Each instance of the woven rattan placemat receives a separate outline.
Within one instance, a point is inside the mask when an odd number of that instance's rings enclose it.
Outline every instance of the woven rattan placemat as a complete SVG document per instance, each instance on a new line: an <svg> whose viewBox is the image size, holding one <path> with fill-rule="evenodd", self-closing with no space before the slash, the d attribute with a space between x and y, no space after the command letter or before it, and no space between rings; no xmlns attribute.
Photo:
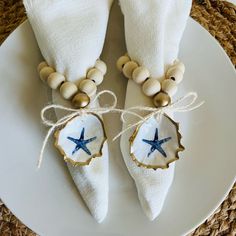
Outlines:
<svg viewBox="0 0 236 236"><path fill-rule="evenodd" d="M210 32L220 43L231 59L234 65L236 65L236 7L232 4L225 1L207 0L194 0L192 9L191 16ZM225 235L236 236L236 184L228 196L215 213L204 223L190 235ZM22 4L22 0L0 0L0 45L6 37L21 23L26 19L24 8ZM0 236L21 236L36 235L23 224L8 210L4 204L0 200Z"/></svg>

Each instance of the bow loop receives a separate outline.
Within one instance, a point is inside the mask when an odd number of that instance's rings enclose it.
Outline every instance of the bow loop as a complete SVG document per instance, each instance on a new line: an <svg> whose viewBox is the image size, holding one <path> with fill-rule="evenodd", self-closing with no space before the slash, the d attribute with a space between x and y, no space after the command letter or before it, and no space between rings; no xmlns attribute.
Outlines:
<svg viewBox="0 0 236 236"><path fill-rule="evenodd" d="M146 122L150 118L154 115L156 119L160 119L161 115L168 112L186 112L194 110L198 108L204 104L204 102L201 102L195 105L194 104L198 98L197 93L193 92L189 92L184 96L175 101L169 105L165 107L153 108L155 107L140 106L132 107L125 110L116 108L117 102L117 97L112 91L108 90L100 91L90 103L96 103L102 95L107 94L111 95L113 101L111 105L102 107L89 108L77 109L54 104L44 107L41 112L41 117L42 121L46 126L50 127L44 140L40 153L38 164L38 168L40 168L43 158L44 151L47 144L48 140L54 131L65 124L76 116L88 113L93 113L97 115L105 114L111 112L116 112L121 113L121 120L123 123L127 123L126 115L130 115L139 119L136 123L130 124L126 128L113 138L113 141L131 129ZM46 114L51 109L64 111L69 113L64 116L55 122L47 119ZM142 116L137 113L141 111L149 113L145 116Z"/></svg>
<svg viewBox="0 0 236 236"><path fill-rule="evenodd" d="M121 119L124 123L128 123L127 122L125 118L125 115L131 115L136 117L140 119L140 120L133 124L129 124L126 129L123 130L113 138L113 141L120 137L120 136L128 131L133 128L144 123L145 122L150 118L154 116L158 121L163 113L172 112L188 112L194 110L198 108L204 104L204 101L201 102L195 105L193 104L197 101L198 96L196 92L189 92L184 96L178 99L172 103L165 107L160 107L156 108L144 106L138 106L129 108L123 111L121 115ZM139 111L145 112L149 113L144 117L138 114Z"/></svg>

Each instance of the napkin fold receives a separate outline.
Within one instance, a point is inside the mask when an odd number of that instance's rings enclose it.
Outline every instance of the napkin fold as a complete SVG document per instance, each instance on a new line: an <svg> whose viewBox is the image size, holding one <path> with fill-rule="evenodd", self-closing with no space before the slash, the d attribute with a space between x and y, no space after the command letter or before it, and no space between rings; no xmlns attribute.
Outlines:
<svg viewBox="0 0 236 236"><path fill-rule="evenodd" d="M129 55L131 59L148 68L151 74L151 76L160 80L163 78L167 67L171 65L178 56L179 44L186 25L192 2L191 0L128 0L120 0L121 8L124 15L125 25L125 33L127 49ZM129 139L132 134L133 130L122 135L121 140L121 150L128 169L135 182L137 189L140 202L145 213L150 220L154 220L160 213L169 189L173 181L175 165L173 162L167 170L159 169L155 171L151 169L147 169L137 166L132 160L129 153ZM136 84L130 79L127 86L125 109L136 106L153 106L152 100L144 95L140 85ZM134 123L133 117L127 118L127 123ZM127 124L123 124L123 129L127 128Z"/></svg>
<svg viewBox="0 0 236 236"><path fill-rule="evenodd" d="M96 60L99 58L103 48L110 9L113 0L29 0L24 0L23 2L26 9L29 20L33 29L42 54L44 58L50 66L56 68L57 72L64 74L69 81L76 81L84 78L88 69L94 66Z"/></svg>
<svg viewBox="0 0 236 236"><path fill-rule="evenodd" d="M49 65L56 69L56 71L65 75L68 81L77 82L85 77L88 69L94 66L97 59L99 58L103 48L109 15L112 0L23 0L29 20L33 29L42 54ZM107 214L108 206L108 151L107 142L105 142L102 150L103 156L93 160L88 166L80 167L75 167L70 164L67 164L73 179L80 193L92 214L97 222L102 222ZM60 97L57 92L53 92L53 98L57 104L66 104ZM61 114L57 113L57 117L60 118ZM92 106L98 106L98 104L92 104Z"/></svg>

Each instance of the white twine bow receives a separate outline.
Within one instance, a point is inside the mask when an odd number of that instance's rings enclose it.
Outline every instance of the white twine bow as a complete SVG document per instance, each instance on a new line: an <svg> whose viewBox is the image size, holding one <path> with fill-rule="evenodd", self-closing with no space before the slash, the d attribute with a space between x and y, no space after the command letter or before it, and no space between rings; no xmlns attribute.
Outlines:
<svg viewBox="0 0 236 236"><path fill-rule="evenodd" d="M140 106L132 107L128 109L122 111L121 118L122 122L126 124L125 115L133 115L140 119L140 120L132 124L128 125L128 127L116 135L113 139L113 141L120 137L120 136L128 131L133 128L144 123L145 122L150 118L154 116L158 119L165 113L172 112L188 112L194 110L198 108L204 104L204 101L201 102L195 105L193 104L197 101L198 96L196 92L189 92L189 93L173 102L169 105L165 107L153 108L154 107ZM139 115L135 112L133 111L139 111L148 112L149 114L143 117L144 116Z"/></svg>
<svg viewBox="0 0 236 236"><path fill-rule="evenodd" d="M116 109L115 108L117 104L117 98L115 94L111 91L109 90L105 90L100 92L99 92L91 102L92 103L96 102L102 95L107 94L111 95L113 98L113 102L111 105L104 107L89 108L77 109L67 107L60 105L53 104L45 107L41 110L41 119L44 125L51 127L48 131L43 142L37 166L39 169L43 160L44 151L50 137L56 129L60 128L73 118L79 115L85 114L88 113L93 113L97 115L100 115L111 112L121 112L124 110ZM45 117L45 113L52 109L56 109L68 112L70 113L66 115L61 118L55 122L49 120Z"/></svg>
<svg viewBox="0 0 236 236"><path fill-rule="evenodd" d="M53 132L64 125L73 118L79 115L82 115L88 113L93 113L97 115L100 115L112 112L116 112L121 113L121 121L126 124L125 115L131 115L136 117L140 119L139 121L133 124L128 125L128 127L122 131L117 135L113 139L113 141L120 137L123 134L129 130L143 123L153 116L159 119L161 115L167 112L186 112L194 110L198 108L204 104L204 102L201 102L195 105L194 104L198 97L196 92L190 92L185 95L169 105L165 107L156 108L144 106L138 106L129 108L125 110L116 108L117 102L117 97L112 91L108 90L103 91L99 92L91 102L92 103L96 102L103 94L110 94L113 98L113 102L110 106L91 108L76 109L54 104L44 107L41 112L41 119L44 125L50 127L44 140L42 146L38 162L38 168L40 168L42 162L45 149L49 139ZM55 122L49 120L45 117L45 113L51 109L56 109L64 111L69 112L69 114L64 116ZM143 117L136 112L139 111L149 112L149 114ZM180 105L185 102L186 104Z"/></svg>

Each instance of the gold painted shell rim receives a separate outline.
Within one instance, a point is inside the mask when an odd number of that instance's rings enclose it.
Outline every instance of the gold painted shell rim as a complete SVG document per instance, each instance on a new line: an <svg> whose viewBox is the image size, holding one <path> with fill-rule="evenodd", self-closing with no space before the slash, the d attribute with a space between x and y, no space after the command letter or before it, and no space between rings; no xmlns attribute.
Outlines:
<svg viewBox="0 0 236 236"><path fill-rule="evenodd" d="M178 142L179 148L176 150L174 159L171 160L166 163L166 165L148 165L141 162L137 160L135 156L132 152L131 148L139 130L142 125L143 124L138 125L132 135L129 140L130 144L130 153L131 159L135 162L138 167L142 167L147 169L151 169L155 170L160 169L165 169L169 168L169 164L179 160L179 152L181 152L185 150L185 147L181 144L181 140L182 136L179 131L179 123L176 122L172 119L166 114L163 114L163 117L164 116L168 119L175 125L177 133Z"/></svg>
<svg viewBox="0 0 236 236"><path fill-rule="evenodd" d="M86 166L90 164L92 160L103 155L102 151L104 144L107 140L107 137L105 131L104 124L101 118L97 115L91 112L87 113L86 114L86 115L89 114L94 116L97 117L101 124L103 129L103 134L104 138L101 144L100 150L99 153L93 154L87 161L83 162L75 161L70 158L67 156L66 155L63 149L58 143L58 141L61 130L63 130L67 124L77 117L80 115L78 115L76 116L70 119L70 120L54 133L55 140L54 144L57 149L63 157L65 162L69 163L75 167L80 166Z"/></svg>

